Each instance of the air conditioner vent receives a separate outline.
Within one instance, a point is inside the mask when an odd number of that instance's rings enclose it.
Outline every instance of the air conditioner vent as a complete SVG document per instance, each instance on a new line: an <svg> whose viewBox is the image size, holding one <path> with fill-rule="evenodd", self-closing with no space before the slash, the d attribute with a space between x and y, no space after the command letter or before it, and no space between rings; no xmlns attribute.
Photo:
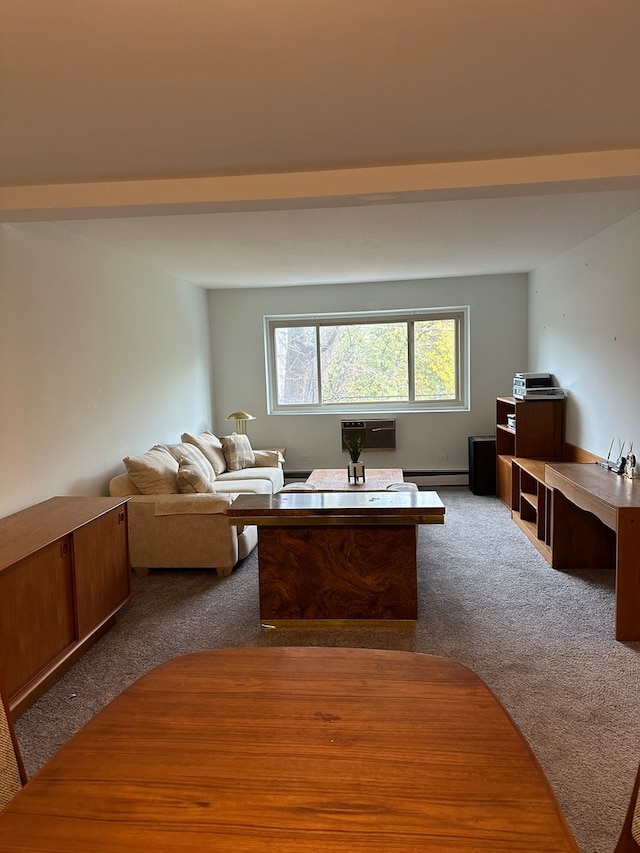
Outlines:
<svg viewBox="0 0 640 853"><path fill-rule="evenodd" d="M342 449L346 452L345 438L353 439L360 435L363 439L362 451L391 450L396 450L396 422L394 418L389 420L342 420L341 425L341 439Z"/></svg>

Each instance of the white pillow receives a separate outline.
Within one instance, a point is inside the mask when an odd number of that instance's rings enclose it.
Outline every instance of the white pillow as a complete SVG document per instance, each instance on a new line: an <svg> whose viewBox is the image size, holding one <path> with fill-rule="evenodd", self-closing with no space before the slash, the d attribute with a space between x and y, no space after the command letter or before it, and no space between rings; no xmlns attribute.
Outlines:
<svg viewBox="0 0 640 853"><path fill-rule="evenodd" d="M255 456L247 435L234 433L221 439L226 464L229 471L238 471L255 465Z"/></svg>
<svg viewBox="0 0 640 853"><path fill-rule="evenodd" d="M178 463L165 447L156 445L147 452L136 457L125 457L123 461L130 478L141 493L146 495L165 494L175 494L179 493L176 476L178 471Z"/></svg>
<svg viewBox="0 0 640 853"><path fill-rule="evenodd" d="M178 463L185 458L196 463L203 469L203 473L209 481L214 481L216 477L213 467L210 462L198 447L191 443L182 443L165 445L166 447Z"/></svg>
<svg viewBox="0 0 640 853"><path fill-rule="evenodd" d="M177 476L177 482L179 490L181 494L194 494L211 493L215 491L215 487L213 481L208 478L208 469L212 470L210 465L206 459L204 460L207 464L208 468L206 468L198 461L185 456L180 459Z"/></svg>
<svg viewBox="0 0 640 853"><path fill-rule="evenodd" d="M194 436L188 433L183 433L181 437L182 442L194 445L201 451L211 464L216 475L223 473L226 469L226 462L225 457L220 440L213 433L205 431L198 436Z"/></svg>

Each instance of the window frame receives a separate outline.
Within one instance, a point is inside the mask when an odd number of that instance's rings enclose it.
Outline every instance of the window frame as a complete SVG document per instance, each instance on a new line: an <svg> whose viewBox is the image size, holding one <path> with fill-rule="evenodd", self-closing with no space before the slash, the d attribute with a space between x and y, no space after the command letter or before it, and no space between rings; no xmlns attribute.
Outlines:
<svg viewBox="0 0 640 853"><path fill-rule="evenodd" d="M468 411L470 407L469 306L444 307L377 311L264 315L265 372L267 399L267 413L277 415L302 414L380 414L437 411ZM286 327L315 326L316 339L319 340L319 327L326 326L401 322L409 324L419 321L439 319L454 320L456 324L456 380L457 392L455 398L420 401L411 398L415 395L415 378L413 369L414 345L412 330L408 332L408 378L409 400L384 403L305 403L280 405L277 401L277 378L275 334L277 329ZM319 355L316 361L319 395L321 398L321 365Z"/></svg>

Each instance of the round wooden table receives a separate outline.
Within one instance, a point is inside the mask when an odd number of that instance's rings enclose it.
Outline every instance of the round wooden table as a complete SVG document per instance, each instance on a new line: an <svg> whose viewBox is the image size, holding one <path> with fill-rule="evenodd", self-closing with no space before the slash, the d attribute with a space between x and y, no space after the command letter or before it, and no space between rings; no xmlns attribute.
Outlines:
<svg viewBox="0 0 640 853"><path fill-rule="evenodd" d="M0 850L83 852L212 850L237 853L287 853L385 851L482 851L486 853L558 853L578 851L545 777L524 738L486 685L470 670L450 660L407 652L334 648L259 648L206 651L167 661L137 681L79 731L27 785L0 816Z"/></svg>

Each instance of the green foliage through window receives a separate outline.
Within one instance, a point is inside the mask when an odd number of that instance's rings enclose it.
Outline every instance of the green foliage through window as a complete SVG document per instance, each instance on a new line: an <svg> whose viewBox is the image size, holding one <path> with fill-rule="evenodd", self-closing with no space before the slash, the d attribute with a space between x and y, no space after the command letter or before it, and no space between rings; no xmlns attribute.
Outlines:
<svg viewBox="0 0 640 853"><path fill-rule="evenodd" d="M270 411L334 410L338 411L461 407L464 403L466 379L464 364L467 309L416 310L409 312L374 312L362 315L325 315L309 317L265 317Z"/></svg>

